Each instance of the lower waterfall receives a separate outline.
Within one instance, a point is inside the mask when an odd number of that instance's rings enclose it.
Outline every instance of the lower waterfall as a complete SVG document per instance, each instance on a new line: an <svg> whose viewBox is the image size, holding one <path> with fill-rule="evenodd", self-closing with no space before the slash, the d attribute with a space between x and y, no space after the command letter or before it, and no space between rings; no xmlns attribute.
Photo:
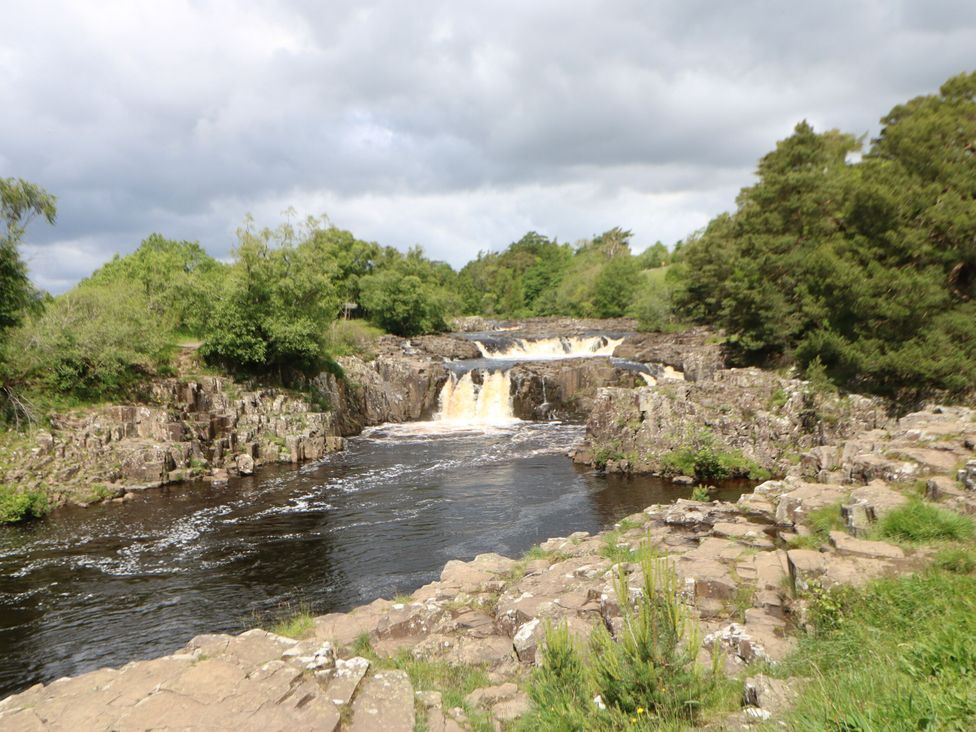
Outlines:
<svg viewBox="0 0 976 732"><path fill-rule="evenodd" d="M473 381L473 372L468 372L459 377L453 374L443 386L439 396L439 410L434 419L466 423L493 423L514 421L511 391L511 379L508 371L497 370L492 372L482 371L483 377L480 386Z"/></svg>

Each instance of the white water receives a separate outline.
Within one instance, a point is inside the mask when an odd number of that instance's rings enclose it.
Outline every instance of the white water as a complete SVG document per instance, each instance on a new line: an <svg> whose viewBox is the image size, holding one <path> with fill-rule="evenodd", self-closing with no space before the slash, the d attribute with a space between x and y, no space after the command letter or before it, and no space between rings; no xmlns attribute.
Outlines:
<svg viewBox="0 0 976 732"><path fill-rule="evenodd" d="M552 360L557 359L611 356L618 345L623 342L623 338L615 339L602 336L590 337L560 337L536 339L518 339L502 350L492 351L481 341L474 341L484 358L500 360Z"/></svg>
<svg viewBox="0 0 976 732"><path fill-rule="evenodd" d="M511 394L511 382L509 372L500 370L491 372L484 372L481 386L474 383L471 371L459 377L453 374L443 386L439 396L439 411L435 417L436 422L462 426L509 424L518 421L514 416Z"/></svg>

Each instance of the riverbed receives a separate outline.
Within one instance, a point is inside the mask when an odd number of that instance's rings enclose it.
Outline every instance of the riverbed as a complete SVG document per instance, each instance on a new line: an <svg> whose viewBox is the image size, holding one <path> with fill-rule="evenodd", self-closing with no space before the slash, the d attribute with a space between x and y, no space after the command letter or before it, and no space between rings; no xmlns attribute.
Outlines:
<svg viewBox="0 0 976 732"><path fill-rule="evenodd" d="M377 598L407 593L436 578L446 561L492 551L515 557L544 539L580 530L597 531L653 503L669 502L691 491L651 477L606 476L575 467L565 454L583 436L581 426L516 421L473 427L427 423L380 426L350 440L346 451L298 468L272 468L222 484L192 483L142 492L132 502L58 510L47 520L0 531L0 698L38 682L173 652L199 632L238 632L306 607L316 614L344 610Z"/></svg>

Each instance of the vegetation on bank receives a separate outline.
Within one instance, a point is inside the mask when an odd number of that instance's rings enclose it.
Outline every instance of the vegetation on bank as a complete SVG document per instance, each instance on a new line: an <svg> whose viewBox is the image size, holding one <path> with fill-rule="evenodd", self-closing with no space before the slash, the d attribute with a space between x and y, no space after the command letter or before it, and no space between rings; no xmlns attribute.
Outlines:
<svg viewBox="0 0 976 732"><path fill-rule="evenodd" d="M771 476L770 472L743 454L741 450L725 448L719 445L713 433L707 430L700 430L682 440L682 444L662 456L660 460L662 472L665 476L677 476L682 475L692 477L699 483L729 479L744 478L755 480L766 480Z"/></svg>
<svg viewBox="0 0 976 732"><path fill-rule="evenodd" d="M9 485L0 484L0 525L11 523L17 523L35 518L42 518L49 511L49 502L46 494L33 491L18 491Z"/></svg>
<svg viewBox="0 0 976 732"><path fill-rule="evenodd" d="M932 565L922 573L873 581L861 589L845 586L811 593L808 631L801 633L797 648L785 662L769 670L780 677L802 677L798 702L785 721L790 730L862 730L866 732L897 730L970 730L976 720L976 560L973 519L915 499L883 516L877 528L878 537L935 548Z"/></svg>

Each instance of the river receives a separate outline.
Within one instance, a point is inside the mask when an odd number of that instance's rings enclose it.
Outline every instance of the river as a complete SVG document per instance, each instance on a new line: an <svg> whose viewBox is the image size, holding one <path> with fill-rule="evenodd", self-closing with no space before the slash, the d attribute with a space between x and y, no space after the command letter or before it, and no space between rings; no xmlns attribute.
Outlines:
<svg viewBox="0 0 976 732"><path fill-rule="evenodd" d="M39 682L173 652L198 633L238 632L308 607L314 614L346 610L374 599L409 592L434 579L448 560L492 551L515 557L542 540L580 530L597 531L651 504L670 502L691 491L654 478L602 475L574 466L565 453L583 437L583 426L512 419L507 373L488 371L477 389L464 374L484 363L473 363L444 385L440 420L375 427L348 441L347 450L301 467L263 468L258 475L221 484L189 483L141 492L132 502L60 509L43 521L0 529L0 698ZM740 485L724 495L733 499L742 490Z"/></svg>

